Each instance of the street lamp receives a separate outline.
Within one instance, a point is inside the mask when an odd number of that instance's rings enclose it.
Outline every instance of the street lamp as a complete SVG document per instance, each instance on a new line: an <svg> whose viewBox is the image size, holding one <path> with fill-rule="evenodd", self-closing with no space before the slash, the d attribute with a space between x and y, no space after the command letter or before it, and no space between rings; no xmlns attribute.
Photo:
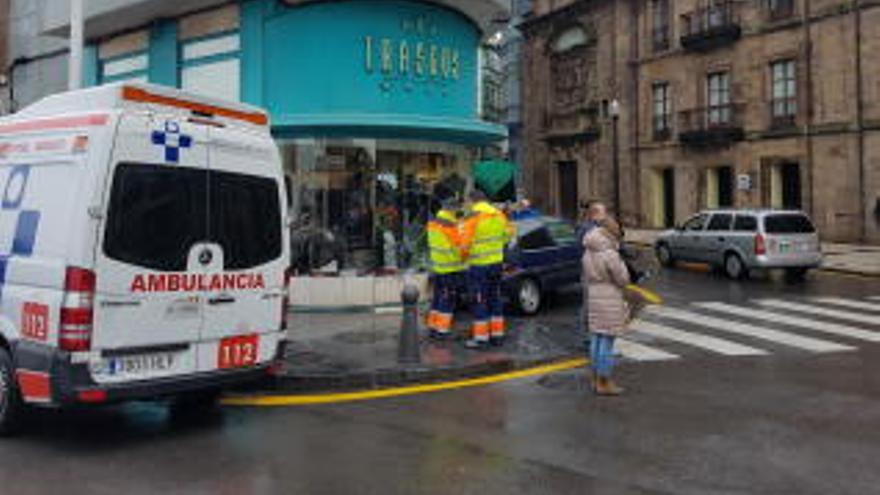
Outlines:
<svg viewBox="0 0 880 495"><path fill-rule="evenodd" d="M618 126L620 110L620 104L617 99L613 99L609 105L608 112L612 119L612 150L613 172L613 202L615 215L618 219L618 221L622 221L621 214L620 181L620 174L618 136Z"/></svg>
<svg viewBox="0 0 880 495"><path fill-rule="evenodd" d="M82 83L82 68L84 37L84 23L83 0L70 0L70 49L68 75L68 89L72 90L81 88Z"/></svg>

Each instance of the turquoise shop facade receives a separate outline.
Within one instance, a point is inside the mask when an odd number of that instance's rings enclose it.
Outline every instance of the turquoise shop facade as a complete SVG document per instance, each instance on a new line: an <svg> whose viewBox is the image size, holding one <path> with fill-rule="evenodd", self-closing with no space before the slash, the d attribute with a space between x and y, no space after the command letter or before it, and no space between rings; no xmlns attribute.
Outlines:
<svg viewBox="0 0 880 495"><path fill-rule="evenodd" d="M156 19L149 28L148 45L143 51L148 63L131 72L106 76L101 71L108 61L99 59L96 45L87 46L84 74L86 86L137 77L155 83L181 87L181 70L191 64L207 64L226 57L239 59L239 100L269 109L274 134L280 138L323 137L412 139L460 143L479 146L497 143L506 137L505 127L479 120L479 48L483 33L474 21L454 9L433 2L418 0L352 0L283 2L276 0L246 0L239 2L238 49L196 61L183 60L183 43L178 40L178 19ZM197 41L230 34L222 31Z"/></svg>
<svg viewBox="0 0 880 495"><path fill-rule="evenodd" d="M331 260L310 260L300 272L291 298L301 307L325 308L378 305L398 302L404 272L408 280L425 286L424 224L437 202L439 188L449 186L462 196L472 164L481 158L486 147L498 145L506 136L506 127L480 120L481 77L479 49L485 36L475 19L444 4L446 0L348 0L320 1L242 0L217 7L220 28L197 31L186 17L152 20L147 27L119 35L111 33L87 47L86 86L128 80L141 80L199 91L202 83L216 90L234 90L230 97L268 109L290 186L292 219L305 234L334 239ZM212 17L213 10L194 15Z"/></svg>

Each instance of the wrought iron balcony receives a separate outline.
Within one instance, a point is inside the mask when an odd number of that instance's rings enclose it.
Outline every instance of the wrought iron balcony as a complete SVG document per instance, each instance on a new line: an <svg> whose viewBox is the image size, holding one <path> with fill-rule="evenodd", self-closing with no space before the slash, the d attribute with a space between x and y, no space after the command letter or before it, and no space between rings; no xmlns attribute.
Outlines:
<svg viewBox="0 0 880 495"><path fill-rule="evenodd" d="M708 146L724 146L743 139L744 135L743 121L744 105L740 104L725 104L683 111L679 113L679 140L682 144L699 147Z"/></svg>
<svg viewBox="0 0 880 495"><path fill-rule="evenodd" d="M776 130L790 129L796 126L797 109L798 103L795 97L779 98L771 100L769 104L770 124L770 128Z"/></svg>
<svg viewBox="0 0 880 495"><path fill-rule="evenodd" d="M698 51L708 51L734 42L740 38L742 33L738 4L733 0L729 1L713 2L713 4L682 15L681 17L682 31L680 42L683 48Z"/></svg>

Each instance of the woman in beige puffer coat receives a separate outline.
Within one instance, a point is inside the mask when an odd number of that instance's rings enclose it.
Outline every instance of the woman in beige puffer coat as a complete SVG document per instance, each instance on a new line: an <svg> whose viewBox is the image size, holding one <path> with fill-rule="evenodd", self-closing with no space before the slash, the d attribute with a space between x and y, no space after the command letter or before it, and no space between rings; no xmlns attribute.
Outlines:
<svg viewBox="0 0 880 495"><path fill-rule="evenodd" d="M593 374L593 389L599 395L618 395L624 391L610 379L614 366L613 351L615 338L626 331L628 316L628 310L623 293L624 287L630 283L628 271L619 254L620 228L616 222L609 219L604 221L583 239L585 250L582 260L583 279L586 286L584 291L587 298L586 304L591 338L590 349L590 357Z"/></svg>

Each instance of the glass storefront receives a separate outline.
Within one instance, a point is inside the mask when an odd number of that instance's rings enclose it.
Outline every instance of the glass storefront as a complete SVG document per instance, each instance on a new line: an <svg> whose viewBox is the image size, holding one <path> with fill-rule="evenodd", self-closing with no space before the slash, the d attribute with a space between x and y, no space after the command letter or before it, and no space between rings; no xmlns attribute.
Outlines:
<svg viewBox="0 0 880 495"><path fill-rule="evenodd" d="M280 141L289 186L294 223L292 237L294 266L300 274L337 274L354 276L391 274L410 269L420 270L427 267L426 224L443 199L451 197L463 198L469 186L471 164L477 159L477 147L436 142L376 139L341 139L317 138Z"/></svg>

